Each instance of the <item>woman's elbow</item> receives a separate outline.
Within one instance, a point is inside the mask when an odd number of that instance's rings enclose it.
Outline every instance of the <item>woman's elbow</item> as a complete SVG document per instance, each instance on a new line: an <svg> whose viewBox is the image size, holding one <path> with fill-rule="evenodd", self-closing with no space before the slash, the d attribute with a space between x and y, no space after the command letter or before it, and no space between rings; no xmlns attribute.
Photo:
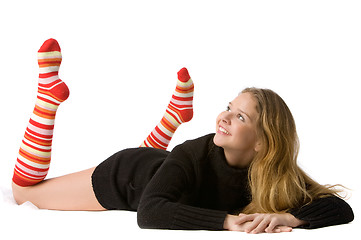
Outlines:
<svg viewBox="0 0 361 240"><path fill-rule="evenodd" d="M166 203L165 205L163 201L149 201L151 202L144 203L139 205L137 212L137 222L139 227L143 229L170 229L171 227L172 211L173 213L172 209L166 207Z"/></svg>
<svg viewBox="0 0 361 240"><path fill-rule="evenodd" d="M354 219L354 213L351 207L348 203L344 202L346 206L345 207L345 223L349 223L353 221Z"/></svg>
<svg viewBox="0 0 361 240"><path fill-rule="evenodd" d="M143 229L159 229L161 228L158 223L158 222L153 215L154 214L149 213L149 211L138 211L137 214L137 222L139 227Z"/></svg>
<svg viewBox="0 0 361 240"><path fill-rule="evenodd" d="M147 207L142 204L140 204L137 211L137 222L139 227L143 229L154 229L155 227L154 225L153 227L154 221L154 219L152 219L154 215L152 211L149 207Z"/></svg>
<svg viewBox="0 0 361 240"><path fill-rule="evenodd" d="M152 228L149 223L150 222L145 219L140 217L139 218L139 213L137 216L137 220L138 226L142 229L150 229Z"/></svg>

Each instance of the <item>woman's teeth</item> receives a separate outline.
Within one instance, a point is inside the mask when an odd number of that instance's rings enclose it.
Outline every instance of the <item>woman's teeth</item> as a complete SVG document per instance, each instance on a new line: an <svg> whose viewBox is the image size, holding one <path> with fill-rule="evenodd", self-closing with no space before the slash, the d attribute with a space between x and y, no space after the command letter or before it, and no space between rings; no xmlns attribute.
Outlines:
<svg viewBox="0 0 361 240"><path fill-rule="evenodd" d="M221 132L226 134L229 135L231 134L227 131L227 130L222 127L219 127L219 131L221 131Z"/></svg>

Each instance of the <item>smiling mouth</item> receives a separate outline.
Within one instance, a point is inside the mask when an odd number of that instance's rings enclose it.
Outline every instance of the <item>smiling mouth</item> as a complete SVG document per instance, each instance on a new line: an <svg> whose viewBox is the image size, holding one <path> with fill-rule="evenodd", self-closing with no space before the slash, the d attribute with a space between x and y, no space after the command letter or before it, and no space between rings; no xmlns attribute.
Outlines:
<svg viewBox="0 0 361 240"><path fill-rule="evenodd" d="M227 135L231 135L226 129L221 126L219 126L218 131L222 133Z"/></svg>

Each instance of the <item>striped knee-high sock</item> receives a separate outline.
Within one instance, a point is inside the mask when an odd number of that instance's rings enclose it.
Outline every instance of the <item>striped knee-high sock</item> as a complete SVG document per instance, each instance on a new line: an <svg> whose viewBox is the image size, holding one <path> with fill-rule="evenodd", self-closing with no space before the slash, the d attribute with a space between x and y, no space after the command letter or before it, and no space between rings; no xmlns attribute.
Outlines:
<svg viewBox="0 0 361 240"><path fill-rule="evenodd" d="M167 149L169 143L178 127L183 123L191 120L193 116L193 98L194 86L192 81L186 68L182 68L178 73L178 79L176 88L169 104L163 117L159 123L149 135L143 142L140 147L151 147L161 149Z"/></svg>
<svg viewBox="0 0 361 240"><path fill-rule="evenodd" d="M60 47L58 43L55 39L48 39L41 47L38 52L39 75L38 90L37 98L34 110L30 119L24 135L15 166L13 178L13 182L20 186L28 186L33 185L43 180L47 175L51 158L51 150L55 116L57 109L61 102L65 101L69 95L69 91L66 85L58 76L58 72L62 59Z"/></svg>

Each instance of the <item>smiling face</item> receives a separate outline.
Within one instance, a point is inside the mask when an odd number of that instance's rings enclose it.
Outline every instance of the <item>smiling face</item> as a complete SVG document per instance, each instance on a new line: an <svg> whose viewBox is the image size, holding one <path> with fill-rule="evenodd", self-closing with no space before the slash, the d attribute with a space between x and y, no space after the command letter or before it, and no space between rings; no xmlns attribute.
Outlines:
<svg viewBox="0 0 361 240"><path fill-rule="evenodd" d="M243 168L249 165L255 154L259 149L260 145L257 140L256 129L256 123L258 115L256 108L257 104L255 100L250 93L241 93L228 105L227 110L218 115L216 122L216 134L213 140L216 145L223 148L225 153L226 159L229 165L235 167Z"/></svg>

